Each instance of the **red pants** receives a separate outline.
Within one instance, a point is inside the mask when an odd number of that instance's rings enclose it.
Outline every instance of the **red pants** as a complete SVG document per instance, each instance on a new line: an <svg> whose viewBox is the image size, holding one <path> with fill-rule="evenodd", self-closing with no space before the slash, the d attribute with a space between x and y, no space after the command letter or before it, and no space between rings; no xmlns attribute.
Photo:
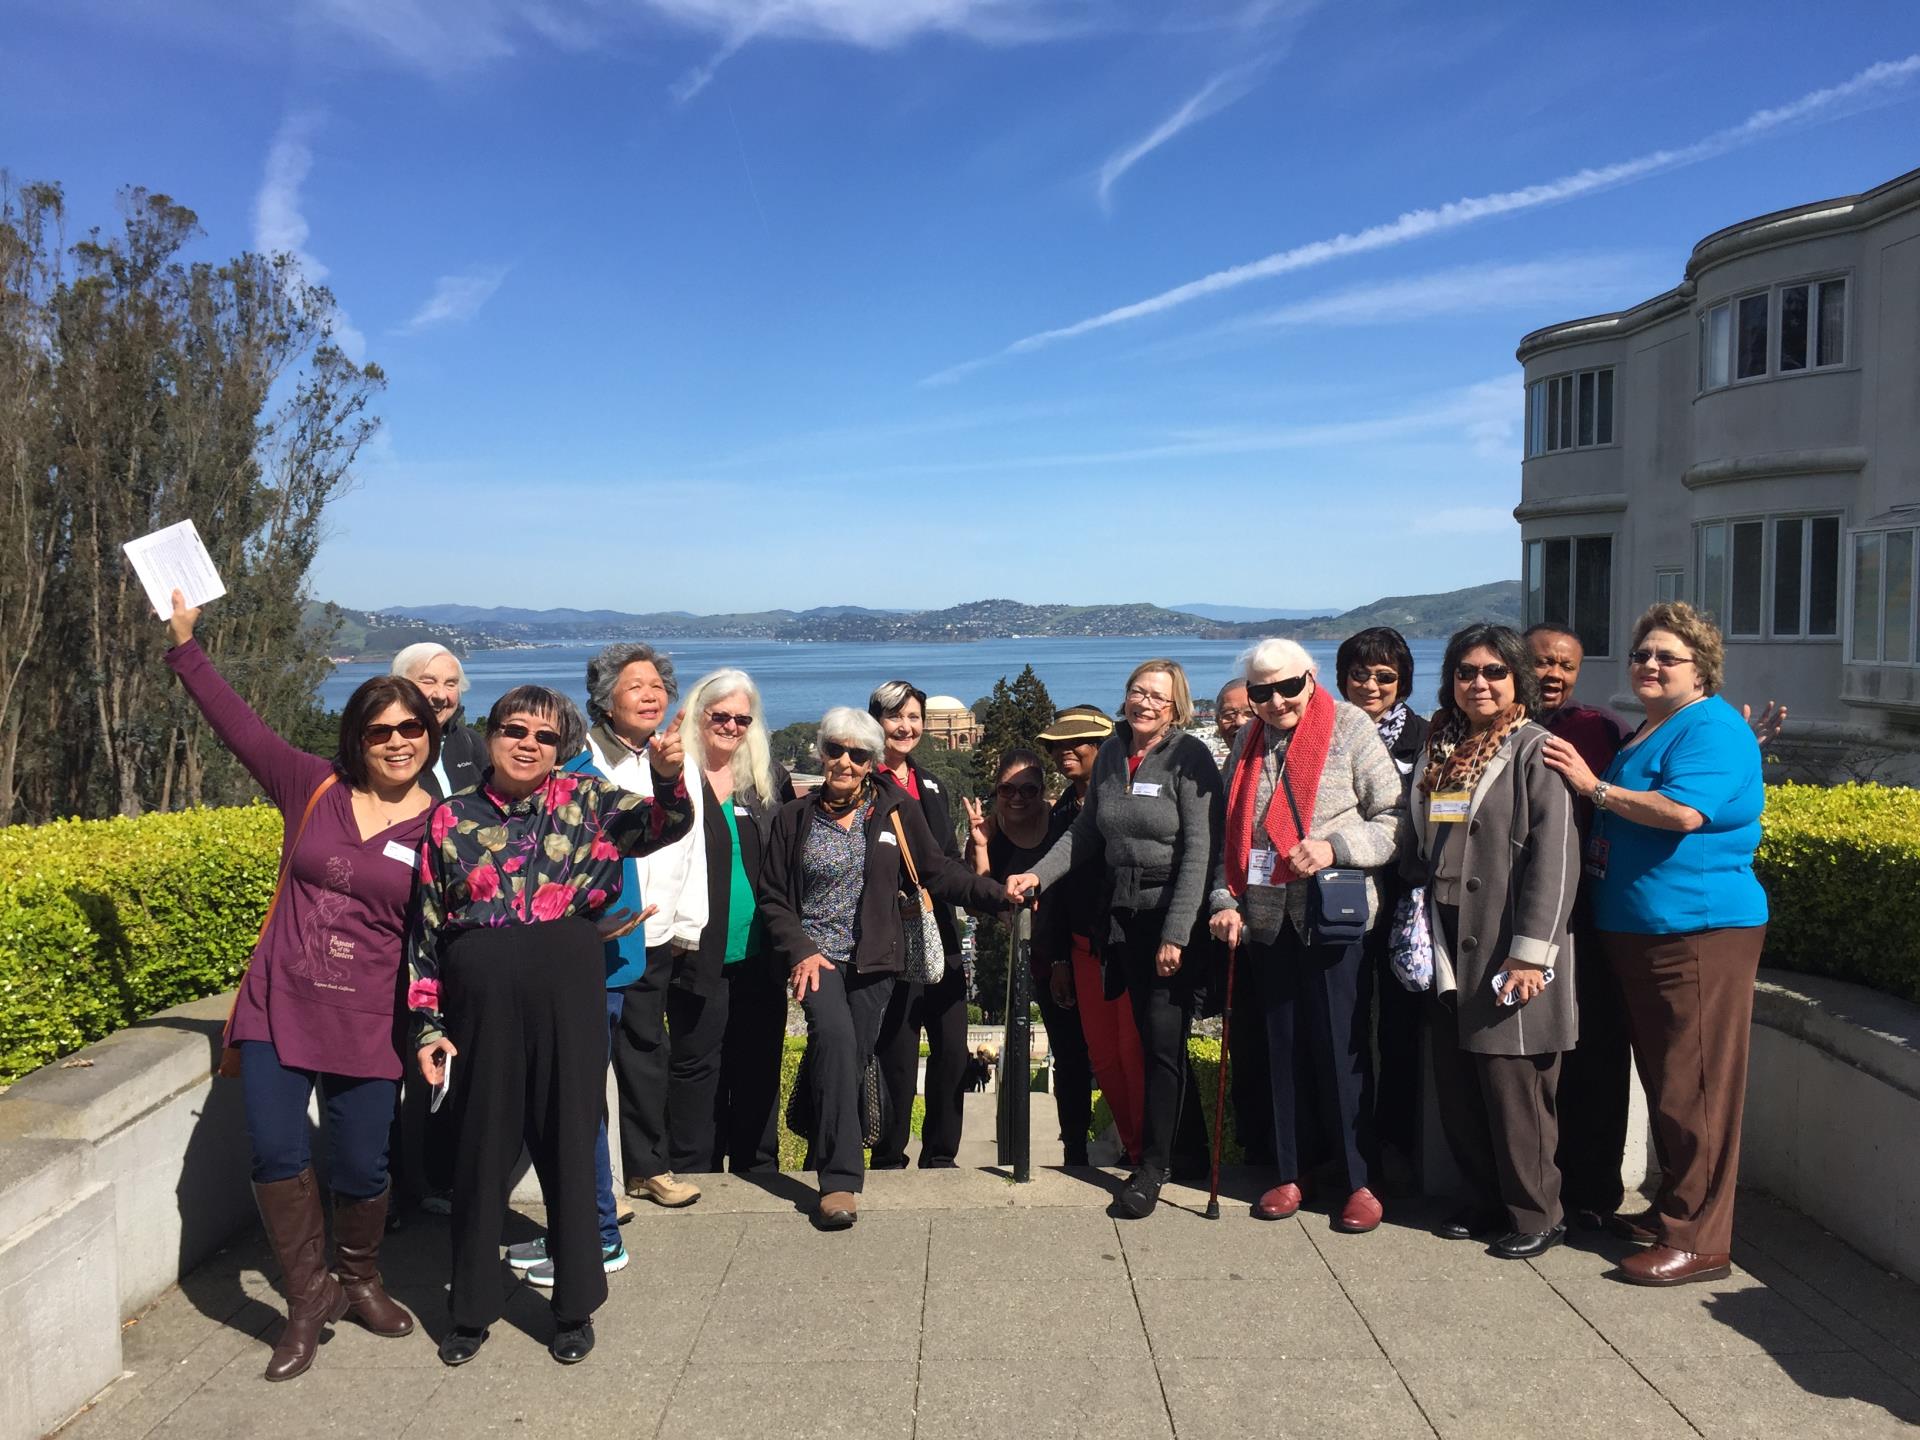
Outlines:
<svg viewBox="0 0 1920 1440"><path fill-rule="evenodd" d="M1087 1043L1091 1067L1097 1083L1113 1115L1119 1138L1130 1159L1141 1156L1145 1074L1139 1035L1129 998L1124 992L1116 1000L1105 999L1102 966L1086 937L1072 936L1072 959L1076 1004Z"/></svg>

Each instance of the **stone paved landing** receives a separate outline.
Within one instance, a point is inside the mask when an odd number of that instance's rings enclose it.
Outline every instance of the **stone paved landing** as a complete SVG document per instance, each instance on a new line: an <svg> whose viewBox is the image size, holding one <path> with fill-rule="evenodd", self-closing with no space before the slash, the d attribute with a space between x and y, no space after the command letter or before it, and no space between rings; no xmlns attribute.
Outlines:
<svg viewBox="0 0 1920 1440"><path fill-rule="evenodd" d="M784 1176L771 1191L720 1178L690 1211L644 1210L626 1230L634 1263L615 1278L591 1359L567 1370L548 1359L549 1309L540 1293L519 1285L481 1356L457 1372L437 1364L445 1226L415 1220L388 1247L391 1288L431 1323L406 1341L379 1340L343 1325L305 1378L277 1386L259 1379L278 1312L260 1240L238 1242L125 1328L126 1376L60 1433L74 1440L127 1436L426 1437L589 1435L710 1440L812 1437L1309 1437L1846 1437L1905 1435L1920 1421L1920 1287L1886 1274L1805 1219L1756 1194L1743 1196L1736 1273L1723 1283L1649 1292L1607 1278L1622 1248L1607 1240L1559 1250L1532 1264L1495 1261L1477 1245L1430 1236L1433 1208L1401 1202L1372 1236L1336 1235L1322 1212L1271 1225L1248 1216L1255 1177L1233 1176L1221 1221L1202 1218L1203 1195L1177 1189L1148 1222L1112 1221L1103 1211L1116 1180L1100 1173L1046 1171L1021 1188L988 1170L874 1175L859 1225L842 1236L814 1233L801 1210L812 1191Z"/></svg>

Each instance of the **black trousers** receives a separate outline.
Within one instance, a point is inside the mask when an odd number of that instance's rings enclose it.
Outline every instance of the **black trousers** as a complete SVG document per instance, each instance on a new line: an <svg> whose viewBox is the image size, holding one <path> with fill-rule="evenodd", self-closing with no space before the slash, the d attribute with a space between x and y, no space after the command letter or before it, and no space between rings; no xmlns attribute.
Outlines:
<svg viewBox="0 0 1920 1440"><path fill-rule="evenodd" d="M1087 1145L1092 1113L1093 1074L1086 1037L1077 1008L1063 1008L1054 999L1050 985L1043 980L1035 980L1035 994L1047 1031L1049 1051L1052 1057L1052 1079L1065 1165L1084 1165L1088 1163Z"/></svg>
<svg viewBox="0 0 1920 1440"><path fill-rule="evenodd" d="M673 965L673 952L669 946L649 947L643 976L625 988L621 1018L613 1037L611 1061L617 1083L623 1176L628 1182L668 1172L667 1089L670 1056L666 1034L666 998Z"/></svg>
<svg viewBox="0 0 1920 1440"><path fill-rule="evenodd" d="M666 1095L667 1169L676 1172L698 1172L720 1168L714 1163L718 1140L717 1108L723 1062L723 1048L730 1010L731 989L724 976L724 929L708 926L709 943L692 952L677 952L664 1001L669 1056Z"/></svg>
<svg viewBox="0 0 1920 1440"><path fill-rule="evenodd" d="M504 1306L500 1246L514 1169L525 1137L548 1209L548 1254L555 1266L554 1313L567 1321L586 1319L607 1297L597 1219L596 1142L603 1107L606 1015L604 947L592 923L570 920L465 931L455 937L442 962L442 994L448 1035L458 1050L449 1094L457 1137L452 1206L451 1318L456 1326L482 1329L498 1319Z"/></svg>
<svg viewBox="0 0 1920 1440"><path fill-rule="evenodd" d="M1282 1182L1300 1180L1303 1170L1299 1129L1314 1123L1328 1153L1340 1163L1348 1193L1369 1185L1368 1157L1372 1149L1372 1076L1367 1040L1372 978L1360 944L1309 946L1289 922L1270 944L1243 944L1242 952L1257 975L1271 1063L1271 1105L1274 1163Z"/></svg>
<svg viewBox="0 0 1920 1440"><path fill-rule="evenodd" d="M1596 932L1587 927L1574 931L1575 978L1579 1015L1579 1038L1575 1048L1564 1054L1558 1089L1559 1140L1557 1160L1562 1176L1563 1201L1568 1208L1610 1214L1618 1210L1624 1198L1622 1167L1628 1124L1632 1056L1622 988Z"/></svg>
<svg viewBox="0 0 1920 1440"><path fill-rule="evenodd" d="M1106 960L1121 965L1141 1042L1144 1077L1142 1169L1164 1176L1178 1166L1184 1172L1205 1174L1208 1142L1198 1089L1193 1079L1186 1049L1194 1006L1195 986L1204 967L1200 946L1186 947L1181 970L1169 977L1159 977L1155 964L1165 916L1157 912L1114 912L1122 938L1108 944Z"/></svg>
<svg viewBox="0 0 1920 1440"><path fill-rule="evenodd" d="M715 1173L730 1167L735 1173L775 1171L778 1167L777 1114L781 1064L786 1029L788 970L770 950L725 966L724 979L728 994L715 1103L715 1141L710 1167Z"/></svg>
<svg viewBox="0 0 1920 1440"><path fill-rule="evenodd" d="M804 1071L813 1089L814 1130L809 1139L808 1167L816 1171L820 1193L861 1192L864 1178L864 1128L861 1115L861 1084L869 1058L873 1057L898 977L892 973L860 974L844 963L818 971L819 986L801 999L808 1023L808 1050Z"/></svg>
<svg viewBox="0 0 1920 1440"><path fill-rule="evenodd" d="M1373 1049L1375 1067L1374 1128L1379 1143L1392 1146L1410 1159L1420 1154L1422 1117L1421 1042L1426 1029L1425 994L1407 990L1396 977L1389 959L1389 935L1393 910L1399 892L1375 872L1383 909L1364 940L1367 967L1372 971L1375 1002Z"/></svg>
<svg viewBox="0 0 1920 1440"><path fill-rule="evenodd" d="M881 1075L890 1100L887 1127L872 1155L875 1169L902 1164L910 1134L911 1104L917 1089L920 1035L926 1033L928 1048L920 1166L953 1161L961 1141L964 1076L967 1060L965 975L958 956L949 956L941 982L932 986L899 982L894 990L878 1041Z"/></svg>
<svg viewBox="0 0 1920 1440"><path fill-rule="evenodd" d="M1267 1028L1257 974L1247 946L1243 944L1237 953L1230 1035L1231 1053L1230 1079L1235 1134L1241 1144L1244 1164L1266 1166L1275 1162L1273 1077L1271 1073Z"/></svg>
<svg viewBox="0 0 1920 1440"><path fill-rule="evenodd" d="M719 959L693 951L649 946L643 977L626 988L621 1020L614 1037L612 1061L619 1095L623 1166L627 1180L642 1179L676 1170L700 1171L710 1164L715 1144L715 1106L729 998Z"/></svg>

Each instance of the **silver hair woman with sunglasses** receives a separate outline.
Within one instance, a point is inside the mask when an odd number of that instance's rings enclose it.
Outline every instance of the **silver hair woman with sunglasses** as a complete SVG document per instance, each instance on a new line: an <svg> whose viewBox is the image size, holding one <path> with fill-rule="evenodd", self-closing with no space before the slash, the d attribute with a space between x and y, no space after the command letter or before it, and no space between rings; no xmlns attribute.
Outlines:
<svg viewBox="0 0 1920 1440"><path fill-rule="evenodd" d="M1428 744L1412 778L1413 831L1416 842L1403 863L1402 876L1419 885L1433 943L1429 1017L1435 1090L1443 1129L1470 1192L1465 1206L1440 1226L1447 1238L1493 1238L1492 1252L1503 1259L1532 1259L1559 1243L1564 1234L1555 1093L1562 1056L1579 1038L1574 963L1569 927L1578 877L1578 835L1568 788L1544 760L1550 734L1533 719L1538 707L1538 682L1526 642L1510 627L1482 624L1459 631L1449 640Z"/></svg>
<svg viewBox="0 0 1920 1440"><path fill-rule="evenodd" d="M776 1112L786 1015L786 973L769 941L757 901L775 813L795 796L789 774L771 759L760 692L747 673L723 668L700 678L684 698L683 738L691 774L699 776L703 791L701 828L708 920L670 1006L668 1105L671 1140L669 1162L674 1172L773 1171L778 1167Z"/></svg>
<svg viewBox="0 0 1920 1440"><path fill-rule="evenodd" d="M823 1230L843 1230L855 1223L865 1170L859 1089L905 960L899 896L912 892L906 860L910 856L921 883L937 901L987 910L1004 909L1001 887L944 854L919 808L895 785L876 783L874 772L886 742L878 721L862 711L836 706L822 718L817 741L824 781L819 789L782 807L772 824L761 899L768 930L786 965L793 995L807 1014L808 1043L798 1108L808 1116L809 1166L817 1172L820 1194L814 1222Z"/></svg>
<svg viewBox="0 0 1920 1440"><path fill-rule="evenodd" d="M622 860L673 844L693 827L677 719L648 742L654 794L644 797L600 776L557 768L581 750L585 727L571 700L544 687L522 685L499 697L487 719L489 768L481 784L442 803L431 813L419 887L419 922L410 952L409 1005L415 1014L418 1063L429 1084L447 1087L457 1141L452 1202L453 1272L448 1305L452 1324L438 1346L443 1364L464 1365L478 1352L505 1303L499 1272L501 1230L523 1139L539 1175L548 1210L555 1359L568 1365L583 1360L595 1345L591 1317L608 1293L597 1211L596 1145L604 1097L607 962L597 921L622 894Z"/></svg>
<svg viewBox="0 0 1920 1440"><path fill-rule="evenodd" d="M253 1190L282 1274L290 1313L265 1369L267 1380L290 1380L311 1366L324 1327L348 1315L383 1337L409 1334L414 1321L383 1289L377 1261L389 1199L388 1142L401 1068L394 1023L414 869L431 801L420 780L438 752L440 731L426 697L410 679L371 678L355 690L342 711L338 750L331 759L310 755L282 740L225 682L192 635L199 614L175 591L166 660L224 745L250 772L285 819L280 883L228 1020L226 1074L237 1060L251 1149ZM317 1087L327 1111L336 1266L326 1265L326 1225L309 1147L308 1106Z"/></svg>

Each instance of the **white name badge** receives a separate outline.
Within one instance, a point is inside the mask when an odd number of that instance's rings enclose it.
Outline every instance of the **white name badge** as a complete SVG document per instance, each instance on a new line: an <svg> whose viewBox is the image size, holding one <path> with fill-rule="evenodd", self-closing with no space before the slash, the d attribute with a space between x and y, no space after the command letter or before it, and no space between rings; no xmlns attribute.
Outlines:
<svg viewBox="0 0 1920 1440"><path fill-rule="evenodd" d="M1270 848L1251 849L1248 856L1247 879L1250 886L1272 886L1274 882L1274 872L1278 859L1277 852Z"/></svg>
<svg viewBox="0 0 1920 1440"><path fill-rule="evenodd" d="M1162 786L1159 782L1136 782L1131 785L1131 793L1136 796L1141 796L1151 798L1161 796Z"/></svg>
<svg viewBox="0 0 1920 1440"><path fill-rule="evenodd" d="M1472 800L1471 792L1435 792L1430 796L1429 823L1461 823L1468 819Z"/></svg>
<svg viewBox="0 0 1920 1440"><path fill-rule="evenodd" d="M411 867L415 863L417 856L415 851L394 841L389 841L384 845L383 852L386 857Z"/></svg>
<svg viewBox="0 0 1920 1440"><path fill-rule="evenodd" d="M924 789L933 793L941 793L939 785L928 777L922 776L920 781L921 785Z"/></svg>
<svg viewBox="0 0 1920 1440"><path fill-rule="evenodd" d="M751 818L751 813L749 809L743 806L735 805L733 808L733 812L736 817L745 818Z"/></svg>
<svg viewBox="0 0 1920 1440"><path fill-rule="evenodd" d="M883 844L894 845L897 847L897 842L890 830L884 830L878 833L878 841Z"/></svg>

